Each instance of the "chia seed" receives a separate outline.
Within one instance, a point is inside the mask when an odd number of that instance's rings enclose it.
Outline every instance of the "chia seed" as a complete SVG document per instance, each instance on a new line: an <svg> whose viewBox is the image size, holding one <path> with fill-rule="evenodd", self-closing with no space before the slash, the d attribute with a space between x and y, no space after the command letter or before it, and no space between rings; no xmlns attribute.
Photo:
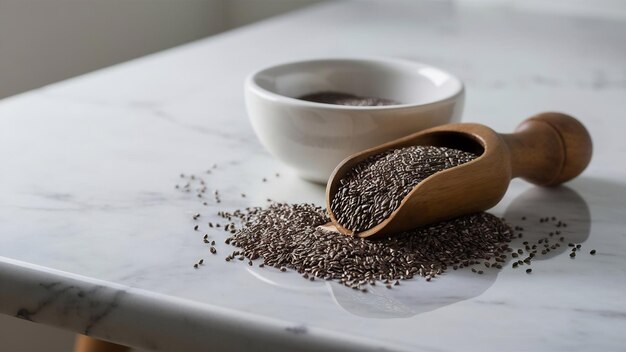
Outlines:
<svg viewBox="0 0 626 352"><path fill-rule="evenodd" d="M337 220L342 226L355 232L361 232L369 229L377 225L390 216L399 206L404 197L419 183L428 177L440 171L466 163L476 158L475 154L455 149L443 147L421 146L413 146L389 150L369 157L356 165L340 180L337 192L331 202L331 208Z"/></svg>
<svg viewBox="0 0 626 352"><path fill-rule="evenodd" d="M498 218L488 213L480 213L462 217L402 233L388 238L372 240L348 236L322 230L317 227L330 221L324 209L310 204L296 204L274 203L265 209L253 208L246 212L235 212L243 222L243 226L227 240L238 248L235 252L250 260L263 258L263 264L283 270L291 269L311 277L329 280L335 280L351 288L359 289L363 285L377 281L387 282L410 279L417 276L434 278L445 272L447 268L467 262L477 263L480 258L497 257L505 253L512 235L510 228Z"/></svg>

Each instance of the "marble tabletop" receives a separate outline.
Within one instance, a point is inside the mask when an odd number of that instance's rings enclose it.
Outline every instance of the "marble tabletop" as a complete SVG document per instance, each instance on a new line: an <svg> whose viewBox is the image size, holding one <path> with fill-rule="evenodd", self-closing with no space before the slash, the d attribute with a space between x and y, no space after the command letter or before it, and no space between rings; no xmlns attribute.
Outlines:
<svg viewBox="0 0 626 352"><path fill-rule="evenodd" d="M0 101L0 313L62 328L127 345L165 351L251 350L556 351L623 351L626 344L626 141L626 18L573 12L564 14L505 3L483 2L464 4L449 2L332 2L175 48ZM537 219L554 215L570 224L563 232L568 241L583 244L578 258L570 259L566 248L535 260L531 276L510 266L478 276L466 271L449 273L434 281L411 280L392 290L375 287L365 294L328 282L303 280L295 273L223 261L225 232L207 228L206 221L217 221L217 211L266 204L266 199L323 204L323 187L299 180L261 148L247 120L243 102L243 79L249 72L274 63L313 57L375 55L406 58L437 65L462 77L468 90L463 120L484 123L500 131L511 131L522 119L540 111L557 110L574 115L587 125L595 141L593 161L582 176L561 188L546 190L515 179L502 202L490 211L508 219L513 225L524 226L528 237L544 236L548 228ZM201 175L210 190L217 189L223 195L221 204L176 190L180 173ZM204 232L217 241L218 256L212 256L201 240ZM192 213L201 212L201 231L194 231ZM197 270L191 266L202 257L206 263Z"/></svg>

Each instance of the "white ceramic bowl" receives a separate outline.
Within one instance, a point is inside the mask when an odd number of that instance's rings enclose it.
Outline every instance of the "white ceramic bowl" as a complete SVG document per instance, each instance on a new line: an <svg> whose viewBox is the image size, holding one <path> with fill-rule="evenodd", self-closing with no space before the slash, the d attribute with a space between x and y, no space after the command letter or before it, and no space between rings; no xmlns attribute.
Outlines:
<svg viewBox="0 0 626 352"><path fill-rule="evenodd" d="M427 128L460 120L463 105L464 91L462 82L451 74L434 67L411 61L387 58L361 58L353 59L342 58L338 59L320 59L287 63L266 68L252 74L246 79L245 86L246 106L251 123L259 139L271 154L292 168L304 179L325 184L337 164L351 154ZM332 91L364 96L390 99L399 102L399 105L381 106L345 106L304 101L296 98L304 95L323 91Z"/></svg>

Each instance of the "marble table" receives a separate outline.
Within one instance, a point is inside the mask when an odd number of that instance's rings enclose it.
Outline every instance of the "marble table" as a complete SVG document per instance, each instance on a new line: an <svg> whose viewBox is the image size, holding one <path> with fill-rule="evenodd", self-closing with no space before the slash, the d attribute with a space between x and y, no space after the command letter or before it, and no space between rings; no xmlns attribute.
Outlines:
<svg viewBox="0 0 626 352"><path fill-rule="evenodd" d="M301 350L503 351L623 351L626 341L626 141L626 18L571 12L560 15L552 11L492 2L392 2L338 2L328 3L152 55L3 100L0 105L0 313L135 347L166 351L243 350L252 351ZM563 232L569 242L582 243L582 252L572 261L566 248L535 260L531 276L510 266L478 276L468 272L451 272L432 282L412 280L391 291L378 286L363 294L329 282L303 280L298 274L225 261L224 232L207 228L206 221L217 221L217 211L265 204L266 199L323 204L323 188L298 179L262 149L245 116L242 92L243 79L253 69L279 62L312 57L382 55L425 61L456 73L467 83L467 96L464 120L485 123L501 131L511 131L524 118L540 111L557 110L575 115L587 125L595 141L595 152L591 165L581 177L561 188L545 190L516 179L502 202L491 211L524 228L528 238L544 236L549 229L538 218L553 215L570 224ZM210 190L218 189L223 196L220 205L207 196L207 207L195 196L175 189L180 173L201 175ZM217 241L218 256L212 256L201 240L204 232ZM192 213L201 212L201 231L194 231ZM197 270L191 266L202 257L206 263Z"/></svg>

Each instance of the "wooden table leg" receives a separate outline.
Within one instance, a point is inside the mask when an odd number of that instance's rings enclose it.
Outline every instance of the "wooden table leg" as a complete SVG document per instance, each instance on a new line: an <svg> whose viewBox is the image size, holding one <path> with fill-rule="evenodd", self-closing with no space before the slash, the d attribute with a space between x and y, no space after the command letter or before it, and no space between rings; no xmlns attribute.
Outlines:
<svg viewBox="0 0 626 352"><path fill-rule="evenodd" d="M125 346L112 343L96 339L83 335L77 335L75 341L74 352L126 352L130 351L130 348Z"/></svg>

